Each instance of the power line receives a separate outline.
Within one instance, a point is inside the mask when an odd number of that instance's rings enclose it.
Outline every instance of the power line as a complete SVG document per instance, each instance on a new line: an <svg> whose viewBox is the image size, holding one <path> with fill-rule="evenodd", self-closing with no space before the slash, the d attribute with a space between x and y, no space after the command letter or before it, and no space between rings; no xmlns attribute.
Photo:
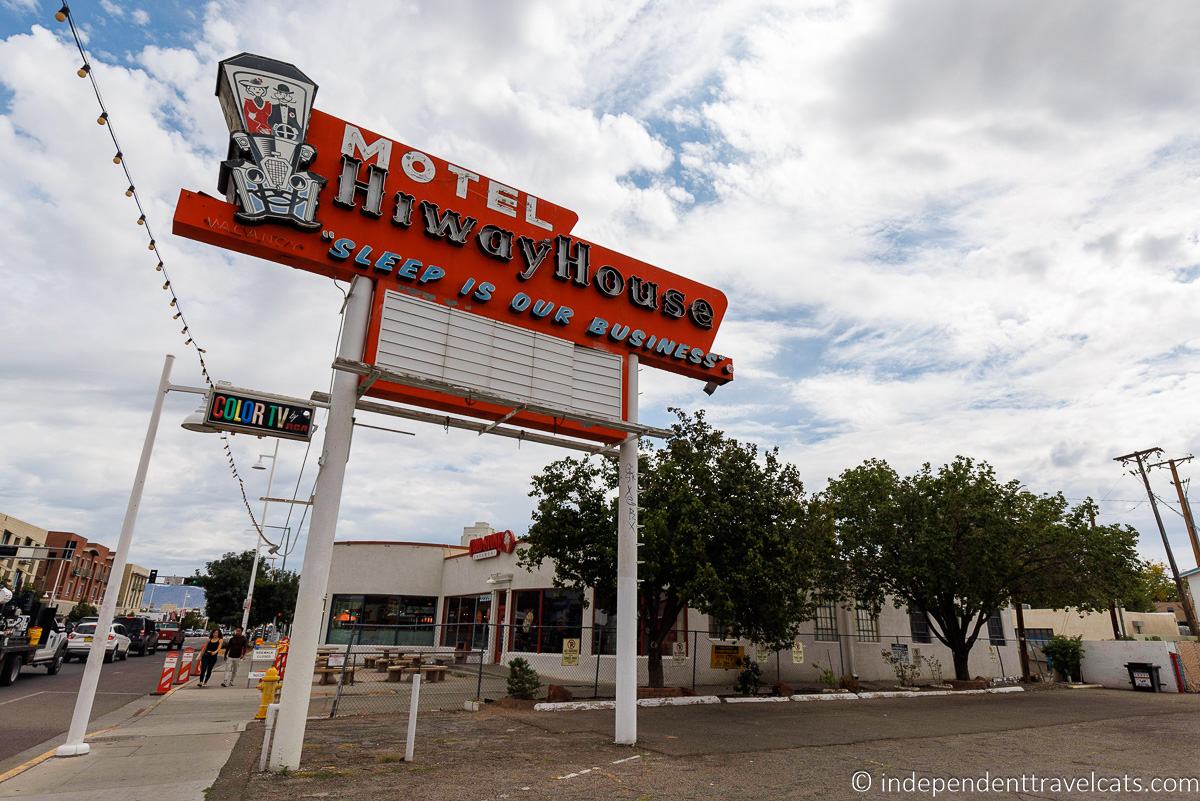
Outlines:
<svg viewBox="0 0 1200 801"><path fill-rule="evenodd" d="M144 229L148 239L148 249L156 258L155 270L163 275L162 290L168 293L170 300L168 306L173 312L172 319L182 326L180 333L185 339L184 346L192 348L196 355L205 384L210 388L215 387L205 357L207 351L196 341L170 277L162 254L156 241L146 207L143 203L115 130L113 122L100 90L93 67L68 4L64 2L54 16L57 21L67 23L81 59L81 65L77 72L79 77L88 79L100 109L97 123L107 129L114 147L113 163L121 167L127 181L126 197L132 198L139 213L136 223ZM237 468L227 432L219 432L232 476L237 482L244 505L254 528L262 539L267 541L251 507L244 482Z"/></svg>

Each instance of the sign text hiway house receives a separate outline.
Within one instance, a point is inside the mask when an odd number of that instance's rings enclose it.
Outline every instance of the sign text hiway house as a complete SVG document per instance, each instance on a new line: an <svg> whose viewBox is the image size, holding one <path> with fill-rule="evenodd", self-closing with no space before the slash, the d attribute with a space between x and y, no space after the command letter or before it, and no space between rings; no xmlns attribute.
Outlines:
<svg viewBox="0 0 1200 801"><path fill-rule="evenodd" d="M269 763L276 770L299 767L320 624L356 407L404 416L400 409L360 400L362 394L492 421L478 426L479 434L543 429L539 441L579 448L559 435L619 446L615 741L636 743L637 437L666 435L666 431L638 424L638 369L640 362L716 385L733 380L732 360L712 348L728 302L720 291L575 236L576 213L530 193L314 109L317 85L293 65L244 53L219 63L217 94L230 131L229 157L222 163L217 186L223 198L182 190L172 230L185 237L349 282L310 526L290 642L293 667L284 686ZM512 551L512 535L480 546L478 558Z"/></svg>

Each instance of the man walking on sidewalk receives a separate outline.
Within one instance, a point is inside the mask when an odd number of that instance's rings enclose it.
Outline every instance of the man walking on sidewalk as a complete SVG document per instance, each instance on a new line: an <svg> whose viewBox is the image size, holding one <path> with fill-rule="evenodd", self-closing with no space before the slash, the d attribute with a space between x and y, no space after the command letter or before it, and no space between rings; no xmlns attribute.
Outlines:
<svg viewBox="0 0 1200 801"><path fill-rule="evenodd" d="M241 627L237 627L225 645L226 663L226 675L221 687L232 687L237 678L239 667L247 651L248 643Z"/></svg>

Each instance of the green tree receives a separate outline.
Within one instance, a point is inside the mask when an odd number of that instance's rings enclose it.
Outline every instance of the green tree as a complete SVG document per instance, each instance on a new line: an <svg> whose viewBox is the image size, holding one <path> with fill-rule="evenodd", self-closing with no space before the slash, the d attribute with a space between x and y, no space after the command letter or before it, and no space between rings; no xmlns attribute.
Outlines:
<svg viewBox="0 0 1200 801"><path fill-rule="evenodd" d="M72 623L77 622L86 617L98 617L98 608L83 601L78 601L67 614L67 621Z"/></svg>
<svg viewBox="0 0 1200 801"><path fill-rule="evenodd" d="M1177 588L1167 571L1167 566L1160 562L1147 561L1141 563L1134 580L1123 594L1117 596L1126 610L1141 612L1154 612L1156 602L1178 602Z"/></svg>
<svg viewBox="0 0 1200 801"><path fill-rule="evenodd" d="M796 467L783 462L775 449L760 455L755 446L737 442L711 426L701 411L693 416L676 409L677 420L664 447L640 455L640 524L638 616L646 648L650 686L661 688L663 644L675 626L680 612L688 607L712 614L730 624L737 635L774 647L789 643L803 621L811 617L820 588L837 572L830 567L833 540L809 537L808 507ZM531 496L538 502L519 562L529 568L553 559L560 586L595 589L599 605L613 610L616 580L616 464L606 460L568 458L554 462L533 478Z"/></svg>
<svg viewBox="0 0 1200 801"><path fill-rule="evenodd" d="M1022 489L1018 481L1000 482L990 465L960 456L935 472L927 463L914 475L901 477L883 460L870 460L832 480L824 495L850 574L849 586L858 602L879 607L887 598L932 621L931 632L952 651L956 678L969 680L968 657L989 615L1016 599L1057 607L1102 608L1117 595L1136 565L1136 534L1124 527L1091 527L1091 502L1072 508L1061 494L1039 495Z"/></svg>
<svg viewBox="0 0 1200 801"><path fill-rule="evenodd" d="M204 572L196 571L192 584L204 588L206 596L206 613L210 621L227 625L237 625L241 623L244 601L255 554L252 549L238 553L228 552L219 559L206 563ZM277 613L282 612L285 620L290 621L294 608L299 575L290 571L272 570L264 559L260 559L250 617L250 625L254 626L277 620Z"/></svg>

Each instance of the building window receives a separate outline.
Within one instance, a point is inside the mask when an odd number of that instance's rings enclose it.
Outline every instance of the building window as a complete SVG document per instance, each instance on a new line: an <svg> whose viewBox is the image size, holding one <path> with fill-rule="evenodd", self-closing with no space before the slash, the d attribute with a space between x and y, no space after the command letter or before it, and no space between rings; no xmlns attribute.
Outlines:
<svg viewBox="0 0 1200 801"><path fill-rule="evenodd" d="M824 604L817 607L815 621L815 640L820 641L837 641L839 637L836 615L836 606L832 604Z"/></svg>
<svg viewBox="0 0 1200 801"><path fill-rule="evenodd" d="M491 593L485 594L447 597L444 601L444 626L441 639L441 645L461 650L479 650L485 648L488 642L489 620L492 598Z"/></svg>
<svg viewBox="0 0 1200 801"><path fill-rule="evenodd" d="M709 638L713 640L730 640L735 639L732 624L728 621L710 615L709 620Z"/></svg>
<svg viewBox="0 0 1200 801"><path fill-rule="evenodd" d="M616 655L616 613L597 606L593 617L592 653L600 655ZM672 628L666 634L662 642L661 653L669 656L672 652L675 641L688 643L687 628L687 610L686 605L679 613ZM649 641L644 621L639 614L637 644L637 655L642 656L647 654ZM732 632L727 632L726 639L732 639ZM660 616L663 611L660 606Z"/></svg>
<svg viewBox="0 0 1200 801"><path fill-rule="evenodd" d="M928 619L924 613L917 611L910 611L910 630L912 638L915 643L931 643L931 636Z"/></svg>
<svg viewBox="0 0 1200 801"><path fill-rule="evenodd" d="M1026 628L1025 633L1026 639L1028 643L1040 646L1047 642L1054 636L1054 632L1052 628Z"/></svg>
<svg viewBox="0 0 1200 801"><path fill-rule="evenodd" d="M561 653L564 638L581 638L583 602L582 594L579 590L557 588L540 590L519 590L513 592L513 612L509 650L525 652Z"/></svg>
<svg viewBox="0 0 1200 801"><path fill-rule="evenodd" d="M367 645L400 645L433 646L437 598L432 596L371 595L334 595L331 602L326 643L344 643L351 642Z"/></svg>
<svg viewBox="0 0 1200 801"><path fill-rule="evenodd" d="M860 642L879 642L880 638L879 633L879 614L870 609L865 609L857 606L856 611L856 626L857 640Z"/></svg>
<svg viewBox="0 0 1200 801"><path fill-rule="evenodd" d="M992 612L987 619L987 624L989 643L996 646L1003 646L1007 644L1004 629L1002 617L998 612Z"/></svg>

